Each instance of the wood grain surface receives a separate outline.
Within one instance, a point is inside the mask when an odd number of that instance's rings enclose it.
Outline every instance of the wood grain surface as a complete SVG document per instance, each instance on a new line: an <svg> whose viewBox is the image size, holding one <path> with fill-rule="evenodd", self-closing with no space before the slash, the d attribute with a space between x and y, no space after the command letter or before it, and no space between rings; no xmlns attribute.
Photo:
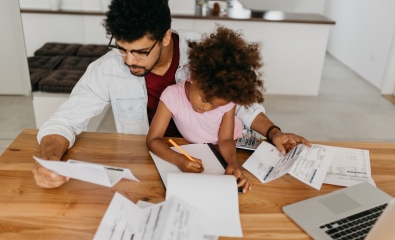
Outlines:
<svg viewBox="0 0 395 240"><path fill-rule="evenodd" d="M0 157L0 239L92 239L95 232L115 192L119 192L134 202L141 200L157 203L165 200L165 192L158 173L145 145L145 136L118 134L94 133L84 132L78 136L74 146L64 154L63 160L73 159L109 165L129 168L132 172L141 182L136 182L123 179L112 188L105 187L76 180L71 180L61 187L54 189L45 189L38 187L35 183L31 169L34 163L32 155L40 157L39 145L36 138L38 129L25 129L13 142ZM324 184L319 192L289 175L284 176L267 184L262 184L248 172L244 170L244 174L253 182L253 189L246 194L239 194L240 217L244 235L244 239L310 239L308 235L287 217L282 211L282 206L340 189L341 187ZM378 188L395 197L395 143L315 142L321 144L344 147L369 149L373 176ZM237 150L238 159L242 165L252 152L245 150ZM173 139L180 145L188 143L183 139Z"/></svg>

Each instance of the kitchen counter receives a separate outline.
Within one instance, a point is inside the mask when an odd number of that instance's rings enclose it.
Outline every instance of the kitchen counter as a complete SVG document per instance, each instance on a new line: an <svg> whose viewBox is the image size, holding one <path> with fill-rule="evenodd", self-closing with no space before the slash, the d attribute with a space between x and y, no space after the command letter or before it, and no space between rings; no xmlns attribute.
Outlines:
<svg viewBox="0 0 395 240"><path fill-rule="evenodd" d="M257 22L261 21L266 22L274 22L297 23L320 24L327 24L334 25L335 22L319 14L301 13L290 13L278 11L246 11L229 9L224 16L213 16L209 13L205 16L193 15L173 14L171 18L194 19L226 20L241 21L252 21ZM26 9L21 9L21 13L60 14L82 15L101 16L105 16L105 12L85 11L65 11L61 10L55 11L48 10Z"/></svg>

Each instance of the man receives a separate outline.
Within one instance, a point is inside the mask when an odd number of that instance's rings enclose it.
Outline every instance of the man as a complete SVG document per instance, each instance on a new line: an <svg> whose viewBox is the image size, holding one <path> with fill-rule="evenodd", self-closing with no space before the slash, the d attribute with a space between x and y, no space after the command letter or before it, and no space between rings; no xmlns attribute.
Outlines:
<svg viewBox="0 0 395 240"><path fill-rule="evenodd" d="M170 30L171 20L170 11L166 0L113 0L104 23L107 32L111 37L109 46L112 50L89 66L86 72L74 88L67 102L61 105L54 115L41 127L37 137L40 144L42 159L59 160L68 148L73 146L76 137L84 128L92 117L100 114L106 105L111 103L114 115L117 132L122 133L146 135L151 121L156 111L162 91L168 86L188 79L190 74L187 64L187 57L188 51L187 40L200 40L201 36L195 32ZM265 116L263 106L256 104L248 109L238 106L236 115L243 121L245 125L259 132L271 140L283 154L297 144L302 143L310 145L307 140L297 135L283 133ZM65 183L68 179L44 168L36 163L32 170L37 185L47 188L58 187ZM166 132L166 136L181 136L172 121Z"/></svg>

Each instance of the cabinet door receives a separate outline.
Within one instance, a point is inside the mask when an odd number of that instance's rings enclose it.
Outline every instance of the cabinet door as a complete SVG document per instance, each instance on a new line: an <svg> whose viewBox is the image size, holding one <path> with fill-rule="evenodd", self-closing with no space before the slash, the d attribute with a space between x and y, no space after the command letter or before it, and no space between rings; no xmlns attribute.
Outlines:
<svg viewBox="0 0 395 240"><path fill-rule="evenodd" d="M0 80L0 94L19 95L29 95L31 91L30 79L28 69L27 60L20 16L19 2L14 0L2 0L0 3L0 30L1 34L0 43L0 73L1 71Z"/></svg>

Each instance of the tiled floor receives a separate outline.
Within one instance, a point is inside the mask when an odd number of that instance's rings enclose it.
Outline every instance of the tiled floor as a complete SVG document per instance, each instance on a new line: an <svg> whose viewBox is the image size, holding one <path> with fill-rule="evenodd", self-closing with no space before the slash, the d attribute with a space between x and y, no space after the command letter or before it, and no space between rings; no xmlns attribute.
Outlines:
<svg viewBox="0 0 395 240"><path fill-rule="evenodd" d="M315 97L287 96L267 95L264 104L267 116L285 132L292 132L303 136L312 141L336 141L395 142L395 105L380 95L380 91L371 85L330 55L326 56L319 96ZM0 150L0 154L4 151L16 136L25 128L35 128L35 123L31 97L11 96L0 96ZM116 132L112 113L110 110L97 131L104 132Z"/></svg>

